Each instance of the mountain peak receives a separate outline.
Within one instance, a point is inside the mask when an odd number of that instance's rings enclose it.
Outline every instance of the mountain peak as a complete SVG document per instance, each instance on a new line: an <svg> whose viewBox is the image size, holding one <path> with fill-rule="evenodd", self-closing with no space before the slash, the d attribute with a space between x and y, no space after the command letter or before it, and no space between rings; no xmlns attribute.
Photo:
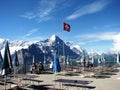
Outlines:
<svg viewBox="0 0 120 90"><path fill-rule="evenodd" d="M55 42L61 40L58 36L54 35L52 35L49 39L50 42Z"/></svg>
<svg viewBox="0 0 120 90"><path fill-rule="evenodd" d="M55 41L56 39L56 35L52 35L50 38L51 41Z"/></svg>

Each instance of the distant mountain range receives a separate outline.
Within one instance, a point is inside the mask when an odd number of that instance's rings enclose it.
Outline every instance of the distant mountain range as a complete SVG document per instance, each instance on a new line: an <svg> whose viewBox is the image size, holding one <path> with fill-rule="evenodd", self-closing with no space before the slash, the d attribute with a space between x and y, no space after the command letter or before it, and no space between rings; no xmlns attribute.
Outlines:
<svg viewBox="0 0 120 90"><path fill-rule="evenodd" d="M9 46L11 54L13 55L15 51L15 49L18 53L18 54L22 53L22 56L24 60L24 62L31 63L32 61L32 57L34 56L36 62L42 61L42 62L44 61L44 57L47 59L45 60L50 60L54 57L52 57L53 52L56 52L59 56L63 57L62 56L70 57L68 58L73 59L81 58L83 50L85 53L85 50L78 45L72 45L71 43L67 42L66 43L61 39L57 36L56 35L52 35L50 38L43 41L33 42L25 41L21 40L12 42L9 42ZM7 40L1 39L0 40L0 49L3 55L4 49L4 47Z"/></svg>
<svg viewBox="0 0 120 90"><path fill-rule="evenodd" d="M65 42L57 36L56 35L52 35L51 37L45 40L41 41L32 42L20 40L11 42L9 42L9 46L12 57L16 49L19 58L19 62L22 63L24 63L28 65L31 65L33 58L34 55L34 59L36 63L41 62L39 61L44 62L45 59L46 62L50 62L48 61L53 60L53 55L51 55L55 52L58 54L63 61L64 56L65 56L67 60L68 56L70 61L70 59L74 60L78 60L79 61L84 59L82 58L86 57L87 60L91 60L92 62L92 56L94 60L94 65L97 66L98 64L98 60L101 60L99 61L104 62L105 59L105 64L108 65L112 65L116 64L117 60L117 54L109 53L111 52L107 53L104 53L100 55L100 54L93 52L88 52L84 49L82 48L78 45L72 45L71 43L67 42ZM5 43L8 41L4 39L0 39L0 50L3 56L4 53ZM120 55L118 56L119 60L120 60Z"/></svg>

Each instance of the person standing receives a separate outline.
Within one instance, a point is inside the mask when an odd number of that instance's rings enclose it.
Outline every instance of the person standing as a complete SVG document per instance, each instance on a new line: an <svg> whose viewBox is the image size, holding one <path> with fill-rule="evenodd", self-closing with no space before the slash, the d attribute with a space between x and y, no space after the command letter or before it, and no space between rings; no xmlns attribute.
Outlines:
<svg viewBox="0 0 120 90"><path fill-rule="evenodd" d="M51 72L53 69L53 62L51 61L50 66Z"/></svg>
<svg viewBox="0 0 120 90"><path fill-rule="evenodd" d="M42 73L42 72L44 69L43 63L41 61L38 66L38 72L39 74Z"/></svg>
<svg viewBox="0 0 120 90"><path fill-rule="evenodd" d="M33 62L32 67L31 73L35 73L36 68L36 64L34 63Z"/></svg>

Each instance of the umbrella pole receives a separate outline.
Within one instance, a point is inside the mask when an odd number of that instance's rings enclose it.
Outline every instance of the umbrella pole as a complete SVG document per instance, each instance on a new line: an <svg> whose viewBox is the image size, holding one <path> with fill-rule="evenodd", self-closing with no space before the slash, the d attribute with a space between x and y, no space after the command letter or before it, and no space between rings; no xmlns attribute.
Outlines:
<svg viewBox="0 0 120 90"><path fill-rule="evenodd" d="M54 84L54 88L55 90L56 82L56 71L54 74L54 78L55 82Z"/></svg>
<svg viewBox="0 0 120 90"><path fill-rule="evenodd" d="M4 79L4 90L6 90L6 84L7 76L5 74Z"/></svg>

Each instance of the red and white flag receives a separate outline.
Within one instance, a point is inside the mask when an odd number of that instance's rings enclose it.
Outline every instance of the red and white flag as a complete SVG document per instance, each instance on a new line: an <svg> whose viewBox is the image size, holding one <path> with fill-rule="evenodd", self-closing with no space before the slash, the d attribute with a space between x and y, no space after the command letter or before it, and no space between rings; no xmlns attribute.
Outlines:
<svg viewBox="0 0 120 90"><path fill-rule="evenodd" d="M71 28L69 24L64 22L63 25L63 29L69 32L70 32L70 28Z"/></svg>

